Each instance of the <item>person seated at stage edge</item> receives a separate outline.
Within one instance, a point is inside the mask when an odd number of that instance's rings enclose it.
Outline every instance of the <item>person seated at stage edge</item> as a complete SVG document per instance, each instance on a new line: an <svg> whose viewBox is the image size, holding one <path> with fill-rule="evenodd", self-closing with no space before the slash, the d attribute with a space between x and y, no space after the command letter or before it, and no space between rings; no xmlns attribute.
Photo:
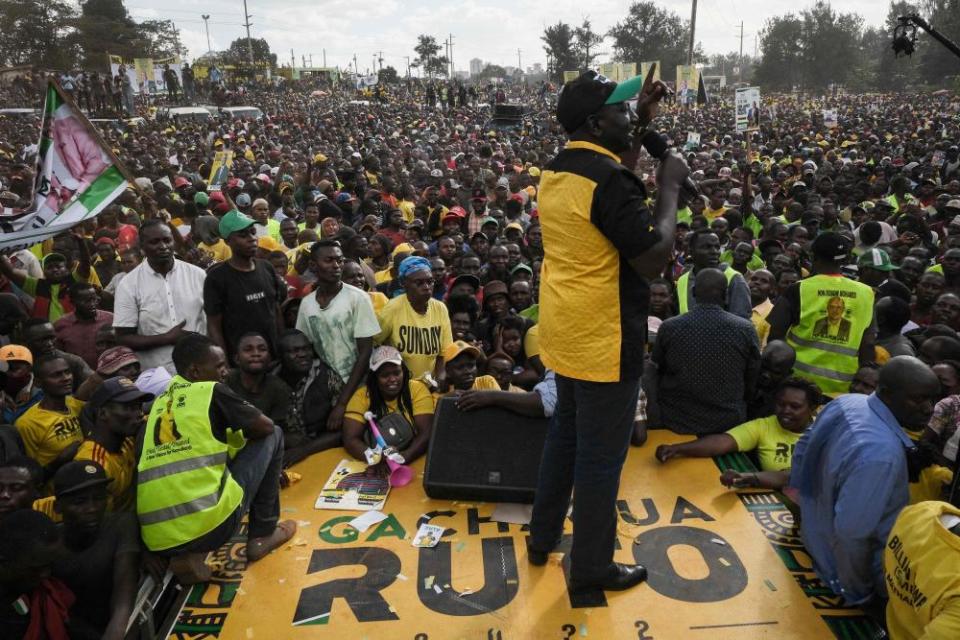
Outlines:
<svg viewBox="0 0 960 640"><path fill-rule="evenodd" d="M473 390L500 390L500 385L492 375L478 375L479 365L484 358L483 352L478 348L462 340L451 342L442 352L446 375L435 395L438 401L441 396Z"/></svg>
<svg viewBox="0 0 960 640"><path fill-rule="evenodd" d="M775 396L775 415L753 420L735 427L722 434L712 434L690 442L659 445L654 455L662 463L681 457L712 457L730 453L756 451L761 469L760 473L742 473L732 470L725 471L721 477L721 482L728 487L763 487L781 489L789 478L793 450L801 436L811 423L821 395L818 387L810 381L794 377L781 381Z"/></svg>
<svg viewBox="0 0 960 640"><path fill-rule="evenodd" d="M188 584L209 580L212 571L202 562L206 553L220 547L236 533L245 514L249 513L246 555L247 561L258 561L290 539L298 528L294 520L279 522L280 508L279 490L283 459L283 432L266 416L223 384L227 371L225 352L205 335L187 333L173 348L172 359L177 372L166 391L156 398L147 421L138 463L136 504L143 542L151 552L171 559L170 567L181 583Z"/></svg>
<svg viewBox="0 0 960 640"><path fill-rule="evenodd" d="M371 412L386 443L398 453L407 464L425 454L429 442L434 412L434 401L428 386L419 380L413 380L400 352L392 346L381 346L374 349L370 359L368 376L348 402L343 425L343 445L347 452L359 460L367 459L363 452L376 445L364 414Z"/></svg>

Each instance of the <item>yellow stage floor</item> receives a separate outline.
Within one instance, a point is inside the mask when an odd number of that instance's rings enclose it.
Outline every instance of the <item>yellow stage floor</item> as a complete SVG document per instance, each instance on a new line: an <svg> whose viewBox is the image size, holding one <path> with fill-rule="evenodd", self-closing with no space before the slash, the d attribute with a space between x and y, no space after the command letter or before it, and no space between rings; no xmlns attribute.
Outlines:
<svg viewBox="0 0 960 640"><path fill-rule="evenodd" d="M313 505L320 488L344 453L340 450L321 453L295 467L304 479L282 493L283 517L298 520L301 526L292 544L247 568L240 538L211 556L216 579L193 588L170 637L178 639L278 640L322 638L384 640L638 639L642 640L871 638L875 628L856 611L847 609L817 580L788 513L774 492L729 492L717 481L722 467L742 468L750 463L743 455L717 460L677 460L663 466L652 458L656 445L685 439L665 431L653 431L645 447L631 449L621 482L618 561L643 563L649 570L648 583L623 593L609 593L599 602L571 601L566 588L562 553L554 554L546 567L532 567L526 562L525 527L488 521L495 504L430 500L421 488L422 460L416 465L418 481L391 492L383 512L390 517L360 534L344 524L359 513L315 510ZM442 542L433 549L415 549L410 542L423 519L448 528Z"/></svg>

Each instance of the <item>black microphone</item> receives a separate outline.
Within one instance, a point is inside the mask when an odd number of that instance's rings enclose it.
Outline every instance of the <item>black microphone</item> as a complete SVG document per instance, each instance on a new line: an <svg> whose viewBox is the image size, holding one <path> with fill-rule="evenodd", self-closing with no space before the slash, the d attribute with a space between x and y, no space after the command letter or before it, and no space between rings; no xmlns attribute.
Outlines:
<svg viewBox="0 0 960 640"><path fill-rule="evenodd" d="M670 147L665 137L653 130L648 130L641 139L641 143L645 150L653 157L662 160L668 155ZM692 180L688 175L681 186L690 198L700 195L700 189Z"/></svg>

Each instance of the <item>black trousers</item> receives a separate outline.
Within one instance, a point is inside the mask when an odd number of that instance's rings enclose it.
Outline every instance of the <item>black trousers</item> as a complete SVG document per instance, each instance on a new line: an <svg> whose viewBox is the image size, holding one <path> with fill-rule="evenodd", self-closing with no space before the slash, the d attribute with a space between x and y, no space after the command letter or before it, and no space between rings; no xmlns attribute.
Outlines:
<svg viewBox="0 0 960 640"><path fill-rule="evenodd" d="M570 561L570 579L581 583L605 578L612 566L617 524L616 501L622 468L628 451L640 385L639 379L608 383L589 382L557 375L557 405L545 443L531 523L531 545L535 550L548 551L554 548L560 539L572 491L575 497L573 513L573 539Z"/></svg>

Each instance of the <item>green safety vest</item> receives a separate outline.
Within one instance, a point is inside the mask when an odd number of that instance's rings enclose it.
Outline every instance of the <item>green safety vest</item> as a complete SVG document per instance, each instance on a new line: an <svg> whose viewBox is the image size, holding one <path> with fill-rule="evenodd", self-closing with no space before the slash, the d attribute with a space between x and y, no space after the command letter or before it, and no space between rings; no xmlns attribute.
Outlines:
<svg viewBox="0 0 960 640"><path fill-rule="evenodd" d="M143 448L137 466L137 510L143 541L152 551L168 549L190 542L210 532L226 520L243 502L243 490L230 474L227 464L237 449L216 439L211 432L209 411L215 386L214 382L190 382L178 375L173 378L167 390L155 400L146 425Z"/></svg>
<svg viewBox="0 0 960 640"><path fill-rule="evenodd" d="M681 275L677 282L677 291L679 307L679 314L684 314L688 312L688 283L692 269ZM729 288L730 283L738 274L738 272L726 265L722 265L724 274Z"/></svg>
<svg viewBox="0 0 960 640"><path fill-rule="evenodd" d="M874 292L868 285L837 275L817 275L800 281L800 304L799 323L788 330L787 341L796 351L795 374L817 384L825 395L834 396L847 393L859 366L859 351L864 331L872 324ZM830 323L827 310L837 313L836 305L843 305L838 323Z"/></svg>

